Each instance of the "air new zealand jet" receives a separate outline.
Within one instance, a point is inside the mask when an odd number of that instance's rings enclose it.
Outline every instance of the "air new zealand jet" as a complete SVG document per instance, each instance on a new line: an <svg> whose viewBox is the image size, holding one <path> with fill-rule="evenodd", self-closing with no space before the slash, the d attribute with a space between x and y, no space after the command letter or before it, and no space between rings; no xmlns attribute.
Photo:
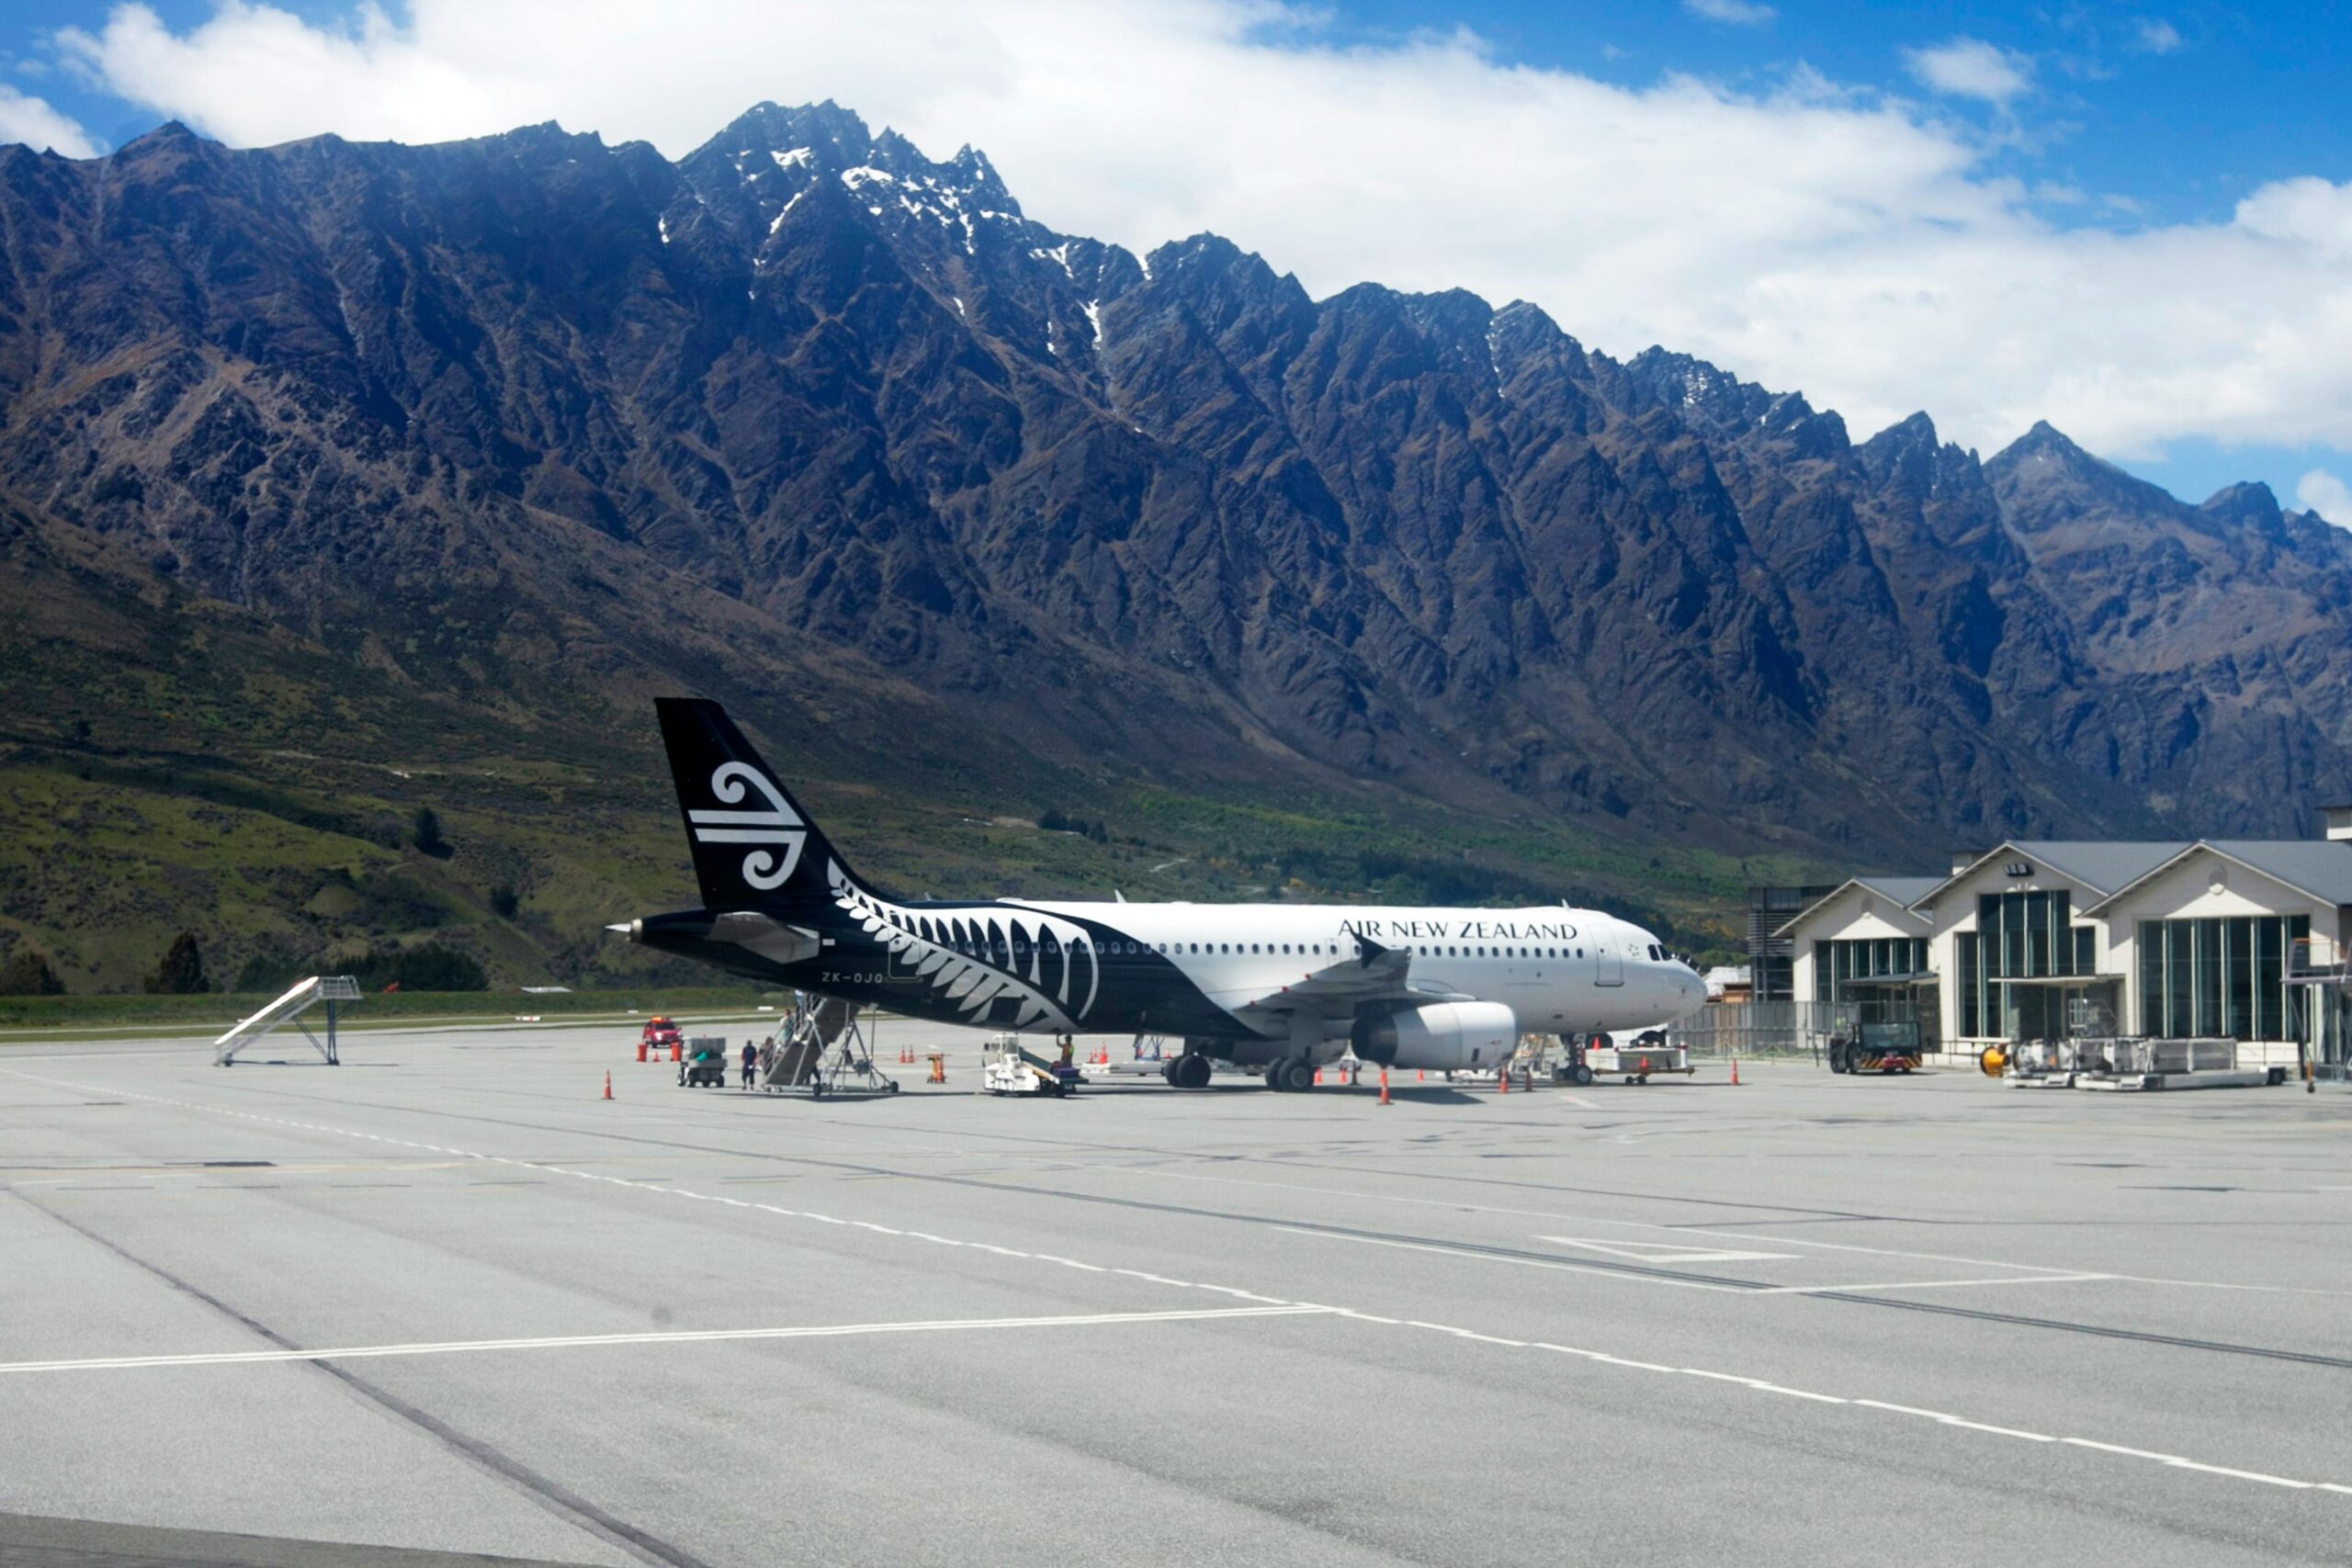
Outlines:
<svg viewBox="0 0 2352 1568"><path fill-rule="evenodd" d="M659 716L705 907L616 925L634 941L762 981L945 1023L1017 1031L1158 1033L1185 1040L1165 1072L1178 1088L1204 1088L1214 1058L1263 1069L1271 1088L1305 1089L1317 1066L1352 1050L1363 1061L1424 1070L1490 1067L1509 1055L1521 1031L1612 1031L1656 1022L1686 1012L1703 994L1698 976L1645 930L1597 911L1561 907L1491 910L1283 904L1092 903L1013 899L907 902L888 897L855 874L715 702L660 698Z"/></svg>

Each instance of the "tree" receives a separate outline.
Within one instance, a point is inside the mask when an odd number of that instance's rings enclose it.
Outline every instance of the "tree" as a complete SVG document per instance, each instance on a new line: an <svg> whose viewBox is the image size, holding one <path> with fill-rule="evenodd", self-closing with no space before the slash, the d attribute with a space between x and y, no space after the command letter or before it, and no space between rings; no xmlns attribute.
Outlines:
<svg viewBox="0 0 2352 1568"><path fill-rule="evenodd" d="M30 948L22 948L0 964L0 995L16 997L60 995L65 988L45 955Z"/></svg>
<svg viewBox="0 0 2352 1568"><path fill-rule="evenodd" d="M184 931L175 937L155 973L144 983L146 991L155 994L187 995L208 993L212 987L205 975L197 941L192 932Z"/></svg>
<svg viewBox="0 0 2352 1568"><path fill-rule="evenodd" d="M441 824L436 812L428 806L420 806L412 818L412 841L420 852L430 856L444 857L450 852L442 835Z"/></svg>
<svg viewBox="0 0 2352 1568"><path fill-rule="evenodd" d="M511 920L515 918L519 908L519 898L516 889L511 885L503 884L492 887L490 894L490 901L492 911L499 919Z"/></svg>

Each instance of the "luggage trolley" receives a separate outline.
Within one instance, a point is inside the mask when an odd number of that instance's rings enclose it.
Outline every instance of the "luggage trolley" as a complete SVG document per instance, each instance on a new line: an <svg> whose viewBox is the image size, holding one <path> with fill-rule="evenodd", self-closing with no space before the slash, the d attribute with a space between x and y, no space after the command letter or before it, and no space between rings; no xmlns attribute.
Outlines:
<svg viewBox="0 0 2352 1568"><path fill-rule="evenodd" d="M1685 1048L1669 1043L1664 1030L1643 1031L1629 1045L1620 1046L1607 1032L1561 1038L1565 1055L1551 1069L1554 1083L1588 1085L1603 1077L1622 1077L1627 1084L1646 1084L1652 1075L1695 1076Z"/></svg>

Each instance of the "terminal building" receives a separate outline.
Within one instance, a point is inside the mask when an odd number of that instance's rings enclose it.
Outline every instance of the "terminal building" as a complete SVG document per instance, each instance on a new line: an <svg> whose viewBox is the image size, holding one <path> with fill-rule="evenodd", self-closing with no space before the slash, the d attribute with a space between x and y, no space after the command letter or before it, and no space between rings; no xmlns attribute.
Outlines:
<svg viewBox="0 0 2352 1568"><path fill-rule="evenodd" d="M2344 1076L2348 944L2352 944L2352 807L2326 808L2324 838L2301 840L2095 841L2017 840L1957 857L1948 876L1860 875L1813 899L1772 932L1789 953L1789 994L1816 1033L1914 1020L1934 1050L1971 1055L1994 1043L2076 1035L2236 1040L2242 1065L2297 1061L2300 1048L2327 1077Z"/></svg>

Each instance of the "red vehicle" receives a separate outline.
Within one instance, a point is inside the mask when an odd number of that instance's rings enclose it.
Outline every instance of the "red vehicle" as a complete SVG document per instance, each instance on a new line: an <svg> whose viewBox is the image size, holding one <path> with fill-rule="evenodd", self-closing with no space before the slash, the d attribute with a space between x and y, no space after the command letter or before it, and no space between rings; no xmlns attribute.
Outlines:
<svg viewBox="0 0 2352 1568"><path fill-rule="evenodd" d="M656 1015L647 1020L641 1032L639 1060L662 1059L674 1048L683 1046L683 1038L677 1024L668 1017Z"/></svg>

